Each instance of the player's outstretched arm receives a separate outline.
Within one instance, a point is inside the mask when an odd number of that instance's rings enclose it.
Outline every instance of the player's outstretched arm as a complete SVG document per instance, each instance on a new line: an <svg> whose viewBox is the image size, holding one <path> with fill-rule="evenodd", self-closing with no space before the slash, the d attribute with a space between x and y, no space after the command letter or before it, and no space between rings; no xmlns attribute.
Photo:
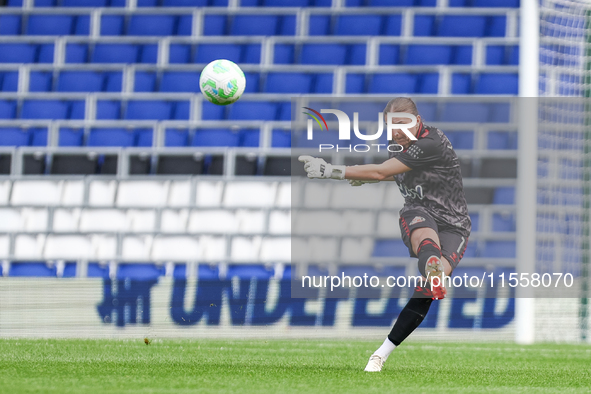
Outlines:
<svg viewBox="0 0 591 394"><path fill-rule="evenodd" d="M395 158L390 159L381 164L372 164L352 166L337 165L333 165L320 158L315 158L311 156L300 156L299 161L304 162L304 168L309 178L330 179L343 179L363 181L380 181L389 180L395 175L409 171L412 169Z"/></svg>

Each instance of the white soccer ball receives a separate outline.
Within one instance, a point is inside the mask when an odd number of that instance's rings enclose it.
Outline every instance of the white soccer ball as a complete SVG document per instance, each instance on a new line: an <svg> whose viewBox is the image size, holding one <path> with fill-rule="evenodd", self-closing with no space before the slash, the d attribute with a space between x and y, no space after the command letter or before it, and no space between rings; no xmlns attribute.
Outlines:
<svg viewBox="0 0 591 394"><path fill-rule="evenodd" d="M203 70L200 76L200 87L201 91L210 102L217 105L227 105L236 102L244 92L246 84L246 80L243 72L234 62L224 59L219 59L208 64Z"/></svg>

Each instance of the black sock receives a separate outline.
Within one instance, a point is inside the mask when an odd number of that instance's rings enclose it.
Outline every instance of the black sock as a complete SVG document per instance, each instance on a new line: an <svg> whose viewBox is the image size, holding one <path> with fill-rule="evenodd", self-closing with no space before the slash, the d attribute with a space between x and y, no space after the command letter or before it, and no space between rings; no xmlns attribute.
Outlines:
<svg viewBox="0 0 591 394"><path fill-rule="evenodd" d="M427 277L426 270L426 263L432 256L436 256L437 258L441 258L441 250L434 240L426 237L420 244L417 250L419 272L425 277Z"/></svg>
<svg viewBox="0 0 591 394"><path fill-rule="evenodd" d="M428 312L433 298L423 298L424 296L417 297L419 293L415 290L412 298L408 302L399 315L388 337L388 338L393 344L397 346L409 336L422 322Z"/></svg>

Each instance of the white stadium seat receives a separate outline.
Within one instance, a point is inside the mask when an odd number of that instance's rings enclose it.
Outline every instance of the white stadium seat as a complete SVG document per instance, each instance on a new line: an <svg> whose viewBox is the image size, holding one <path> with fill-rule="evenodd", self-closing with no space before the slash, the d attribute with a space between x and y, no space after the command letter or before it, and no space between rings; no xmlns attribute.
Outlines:
<svg viewBox="0 0 591 394"><path fill-rule="evenodd" d="M294 213L294 221L293 232L297 235L320 234L332 235L339 234L346 232L345 223L344 219L340 212L322 211L303 211Z"/></svg>
<svg viewBox="0 0 591 394"><path fill-rule="evenodd" d="M305 184L304 191L303 206L311 208L321 208L329 206L330 196L333 188L331 182L310 182L307 184Z"/></svg>
<svg viewBox="0 0 591 394"><path fill-rule="evenodd" d="M170 185L167 206L173 207L186 206L190 206L191 186L191 181L173 181Z"/></svg>
<svg viewBox="0 0 591 394"><path fill-rule="evenodd" d="M238 224L238 233L259 233L265 231L265 212L258 210L238 210L236 213L236 217Z"/></svg>
<svg viewBox="0 0 591 394"><path fill-rule="evenodd" d="M256 236L254 237L237 237L233 238L231 246L231 260L239 262L254 262L258 261L261 242L261 237Z"/></svg>
<svg viewBox="0 0 591 394"><path fill-rule="evenodd" d="M225 237L219 236L203 236L198 239L202 248L202 260L210 262L217 262L225 260L227 257L227 242Z"/></svg>
<svg viewBox="0 0 591 394"><path fill-rule="evenodd" d="M383 199L384 188L379 184L367 184L356 187L349 185L348 182L341 182L339 183L333 183L332 198L329 206L332 208L355 208L359 209L366 208L372 208L381 206Z"/></svg>
<svg viewBox="0 0 591 394"><path fill-rule="evenodd" d="M292 254L291 252L292 259L292 263L308 262L310 257L310 252L309 243L307 238L297 237L291 237L291 246Z"/></svg>
<svg viewBox="0 0 591 394"><path fill-rule="evenodd" d="M167 209L162 211L160 227L160 231L167 233L176 233L185 232L187 228L188 212L186 209L176 210Z"/></svg>
<svg viewBox="0 0 591 394"><path fill-rule="evenodd" d="M117 185L117 181L99 181L95 180L95 181L90 182L89 189L89 204L92 206L107 206L111 207L114 203Z"/></svg>
<svg viewBox="0 0 591 394"><path fill-rule="evenodd" d="M63 187L61 199L61 206L79 206L83 204L84 200L84 181L65 181Z"/></svg>
<svg viewBox="0 0 591 394"><path fill-rule="evenodd" d="M12 205L29 205L52 206L59 205L61 197L62 182L50 181L28 181L20 180L14 182L11 198Z"/></svg>
<svg viewBox="0 0 591 394"><path fill-rule="evenodd" d="M90 239L88 237L79 235L49 235L46 241L43 256L45 259L54 260L60 259L67 260L87 260L92 257L92 251Z"/></svg>
<svg viewBox="0 0 591 394"><path fill-rule="evenodd" d="M152 260L163 261L196 261L201 259L201 249L197 237L181 236L176 237L172 236L170 237L158 237L154 239L151 256Z"/></svg>
<svg viewBox="0 0 591 394"><path fill-rule="evenodd" d="M264 262L291 262L291 238L264 238L261 244L260 260Z"/></svg>
<svg viewBox="0 0 591 394"><path fill-rule="evenodd" d="M269 182L232 182L226 184L224 195L224 206L229 207L268 207L272 206L275 200L276 184Z"/></svg>
<svg viewBox="0 0 591 394"><path fill-rule="evenodd" d="M282 234L291 233L291 211L271 211L269 218L269 226L268 231L272 234Z"/></svg>
<svg viewBox="0 0 591 394"><path fill-rule="evenodd" d="M166 204L169 182L151 181L120 181L118 188L116 201L116 205L120 207L158 207L163 206Z"/></svg>
<svg viewBox="0 0 591 394"><path fill-rule="evenodd" d="M81 213L81 209L57 209L54 211L53 222L53 231L60 232L74 232L78 230L78 227Z"/></svg>
<svg viewBox="0 0 591 394"><path fill-rule="evenodd" d="M128 220L124 211L113 209L87 209L82 212L80 218L79 230L82 232L106 232L110 231L117 232L117 231L122 232L128 230Z"/></svg>
<svg viewBox="0 0 591 394"><path fill-rule="evenodd" d="M47 231L48 223L48 209L41 209L23 208L21 211L21 215L24 219L24 223L23 230L29 232L43 232Z"/></svg>
<svg viewBox="0 0 591 394"><path fill-rule="evenodd" d="M223 190L224 183L219 181L214 182L206 181L198 181L196 187L196 198L195 205L198 207L216 207L220 206L222 198Z"/></svg>
<svg viewBox="0 0 591 394"><path fill-rule="evenodd" d="M374 244L373 240L367 236L362 238L344 238L341 245L341 256L340 260L344 262L359 263L363 263L367 262L370 258L373 250Z"/></svg>
<svg viewBox="0 0 591 394"><path fill-rule="evenodd" d="M45 240L45 235L40 234L38 235L17 235L15 238L15 245L14 256L16 259L27 260L27 259L34 260L38 260L42 258L43 254L43 248Z"/></svg>
<svg viewBox="0 0 591 394"><path fill-rule="evenodd" d="M383 211L377 214L377 231L376 235L379 237L390 238L396 238L400 237L399 216L398 212L385 212Z"/></svg>
<svg viewBox="0 0 591 394"><path fill-rule="evenodd" d="M103 260L115 259L117 256L117 239L115 236L103 235L94 235L91 237L92 259Z"/></svg>
<svg viewBox="0 0 591 394"><path fill-rule="evenodd" d="M386 208L401 209L403 206L405 201L401 194L399 189L395 182L388 182L386 186L385 198L383 206ZM368 185L363 185L366 186Z"/></svg>
<svg viewBox="0 0 591 394"><path fill-rule="evenodd" d="M151 232L155 230L156 220L156 212L153 210L139 210L131 209L127 211L128 223L128 231L135 232Z"/></svg>
<svg viewBox="0 0 591 394"><path fill-rule="evenodd" d="M24 219L21 214L21 211L17 209L3 208L0 211L0 232L8 232L17 231L21 230L24 226Z"/></svg>
<svg viewBox="0 0 591 394"><path fill-rule="evenodd" d="M223 210L195 210L190 213L187 229L189 233L235 233L238 229L238 222L234 213L234 212Z"/></svg>
<svg viewBox="0 0 591 394"><path fill-rule="evenodd" d="M153 240L153 236L128 236L123 238L122 245L122 259L129 261L146 261L150 259L150 251L152 244Z"/></svg>
<svg viewBox="0 0 591 394"><path fill-rule="evenodd" d="M10 253L10 237L6 235L0 235L0 259L5 259L9 257Z"/></svg>
<svg viewBox="0 0 591 394"><path fill-rule="evenodd" d="M277 200L275 206L283 208L290 208L292 205L292 190L291 186L292 186L290 182L281 182L278 187L277 196ZM294 205L297 205L297 202L294 202Z"/></svg>
<svg viewBox="0 0 591 394"><path fill-rule="evenodd" d="M4 205L8 204L9 200L10 192L12 184L11 181L1 181L0 184L0 204Z"/></svg>
<svg viewBox="0 0 591 394"><path fill-rule="evenodd" d="M375 215L373 211L346 211L343 216L345 224L345 229L344 233L347 235L368 235L374 232L375 228Z"/></svg>
<svg viewBox="0 0 591 394"><path fill-rule="evenodd" d="M311 262L326 262L333 261L337 260L338 256L338 243L336 238L330 238L326 237L322 238L318 237L310 238L308 242L310 250L310 255L309 257Z"/></svg>

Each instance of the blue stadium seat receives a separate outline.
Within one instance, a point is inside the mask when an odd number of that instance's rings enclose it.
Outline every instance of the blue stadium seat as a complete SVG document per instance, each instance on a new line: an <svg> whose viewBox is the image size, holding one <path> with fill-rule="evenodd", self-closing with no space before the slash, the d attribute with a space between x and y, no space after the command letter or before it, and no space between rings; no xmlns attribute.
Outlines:
<svg viewBox="0 0 591 394"><path fill-rule="evenodd" d="M312 74L298 73L269 73L267 76L264 91L270 93L286 93L303 94L312 92Z"/></svg>
<svg viewBox="0 0 591 394"><path fill-rule="evenodd" d="M203 99L202 106L202 110L201 112L202 120L220 120L225 119L226 107L224 106L219 106L211 103Z"/></svg>
<svg viewBox="0 0 591 394"><path fill-rule="evenodd" d="M136 135L135 146L142 147L149 147L153 146L153 129L136 129L135 132Z"/></svg>
<svg viewBox="0 0 591 394"><path fill-rule="evenodd" d="M379 53L379 65L395 65L399 64L400 49L400 45L393 45L385 44L380 46Z"/></svg>
<svg viewBox="0 0 591 394"><path fill-rule="evenodd" d="M447 132L446 134L450 140L454 149L465 149L469 150L474 148L474 131L456 131L454 132Z"/></svg>
<svg viewBox="0 0 591 394"><path fill-rule="evenodd" d="M486 32L487 22L487 17L474 15L443 15L436 30L436 36L457 37L484 37Z"/></svg>
<svg viewBox="0 0 591 394"><path fill-rule="evenodd" d="M491 45L486 47L486 65L502 65L506 64L506 57L505 53L506 51L506 47L501 45Z"/></svg>
<svg viewBox="0 0 591 394"><path fill-rule="evenodd" d="M310 0L264 0L263 5L268 7L272 6L273 7L279 7L283 6L288 7L307 7L313 5Z"/></svg>
<svg viewBox="0 0 591 394"><path fill-rule="evenodd" d="M288 44L276 44L274 47L274 61L273 59L274 64L290 64L294 63L295 59L294 55L295 51L294 45Z"/></svg>
<svg viewBox="0 0 591 394"><path fill-rule="evenodd" d="M404 64L419 65L427 65L444 64L442 65L452 64L452 47L447 45L409 45L406 50L406 56L405 54Z"/></svg>
<svg viewBox="0 0 591 394"><path fill-rule="evenodd" d="M57 0L34 0L34 3L35 7L53 7L57 5Z"/></svg>
<svg viewBox="0 0 591 394"><path fill-rule="evenodd" d="M493 204L507 204L511 205L514 204L515 198L515 187L498 187L494 190L493 199Z"/></svg>
<svg viewBox="0 0 591 394"><path fill-rule="evenodd" d="M517 149L517 137L516 133L509 132L503 131L489 131L487 136L488 142L488 149L495 150Z"/></svg>
<svg viewBox="0 0 591 394"><path fill-rule="evenodd" d="M67 15L38 15L34 14L29 16L27 24L26 35L72 35L74 32L74 17Z"/></svg>
<svg viewBox="0 0 591 394"><path fill-rule="evenodd" d="M21 15L0 15L0 35L21 35Z"/></svg>
<svg viewBox="0 0 591 394"><path fill-rule="evenodd" d="M62 278L72 278L76 277L77 262L66 262L64 266L64 268L62 272Z"/></svg>
<svg viewBox="0 0 591 394"><path fill-rule="evenodd" d="M268 279L272 277L274 273L272 269L268 269L265 265L257 264L231 264L230 266L229 264L226 278L230 279L236 277L243 279L250 279L254 278L261 279Z"/></svg>
<svg viewBox="0 0 591 394"><path fill-rule="evenodd" d="M493 37L505 37L506 27L506 16L491 16L489 19L487 29L486 36Z"/></svg>
<svg viewBox="0 0 591 394"><path fill-rule="evenodd" d="M461 45L459 46L454 46L453 51L452 60L452 64L463 65L472 65L472 45Z"/></svg>
<svg viewBox="0 0 591 394"><path fill-rule="evenodd" d="M278 34L278 17L274 15L236 15L233 19L230 31L230 35L251 35L270 36Z"/></svg>
<svg viewBox="0 0 591 394"><path fill-rule="evenodd" d="M120 128L97 128L95 129L91 129L87 143L88 146L115 146L130 147L135 145L135 132Z"/></svg>
<svg viewBox="0 0 591 394"><path fill-rule="evenodd" d="M142 119L165 120L171 119L172 115L172 103L164 101L129 101L125 112L124 119L136 119L140 120Z"/></svg>
<svg viewBox="0 0 591 394"><path fill-rule="evenodd" d="M101 28L100 32L101 36L119 36L123 34L124 24L124 16L120 15L103 15L101 18Z"/></svg>
<svg viewBox="0 0 591 394"><path fill-rule="evenodd" d="M209 5L207 0L163 0L162 6L167 7L173 7L177 6L182 7L204 7Z"/></svg>
<svg viewBox="0 0 591 394"><path fill-rule="evenodd" d="M191 108L190 107L190 101L179 101L181 102L176 102L174 103L173 114L173 119L176 120L189 120Z"/></svg>
<svg viewBox="0 0 591 394"><path fill-rule="evenodd" d="M13 101L0 100L0 119L11 119L15 118L16 114L16 103Z"/></svg>
<svg viewBox="0 0 591 394"><path fill-rule="evenodd" d="M313 140L308 140L305 133L299 133L295 135L294 142L294 147L303 148L318 148L319 144L332 144L334 145L339 143L339 136L337 130L325 130L320 132L315 132Z"/></svg>
<svg viewBox="0 0 591 394"><path fill-rule="evenodd" d="M62 1L61 5L65 7L106 7L110 5L108 0L62 0Z"/></svg>
<svg viewBox="0 0 591 394"><path fill-rule="evenodd" d="M191 146L226 146L235 147L240 145L240 134L239 132L226 129L197 129L194 134L191 142Z"/></svg>
<svg viewBox="0 0 591 394"><path fill-rule="evenodd" d="M418 85L417 92L423 94L437 94L438 90L439 74L437 73L427 73L423 74L418 74Z"/></svg>
<svg viewBox="0 0 591 394"><path fill-rule="evenodd" d="M193 63L209 63L214 60L222 58L232 61L239 64L241 60L241 46L237 44L201 44L196 49Z"/></svg>
<svg viewBox="0 0 591 394"><path fill-rule="evenodd" d="M65 57L66 63L86 63L88 59L88 46L84 44L66 44L66 55ZM52 63L53 61L53 52L52 54Z"/></svg>
<svg viewBox="0 0 591 394"><path fill-rule="evenodd" d="M171 15L132 15L129 22L129 26L127 31L127 35L134 36L170 36L175 34L175 27L176 17Z"/></svg>
<svg viewBox="0 0 591 394"><path fill-rule="evenodd" d="M49 266L44 262L12 262L9 273L9 277L56 277L57 274L55 265Z"/></svg>
<svg viewBox="0 0 591 394"><path fill-rule="evenodd" d="M155 44L148 44L140 46L140 54L139 63L151 63L155 64L157 62L158 46Z"/></svg>
<svg viewBox="0 0 591 394"><path fill-rule="evenodd" d="M291 130L272 130L272 137L271 146L274 148L291 148Z"/></svg>
<svg viewBox="0 0 591 394"><path fill-rule="evenodd" d="M413 74L398 73L400 74L375 74L370 78L368 88L368 93L382 93L386 94L393 93L417 93L417 76Z"/></svg>
<svg viewBox="0 0 591 394"><path fill-rule="evenodd" d="M165 134L165 139L164 143L166 147L183 147L188 146L189 134L187 129L166 129Z"/></svg>
<svg viewBox="0 0 591 394"><path fill-rule="evenodd" d="M415 5L415 0L368 0L367 4L368 6L381 7L389 7L393 6L398 7L411 7L417 5L416 3Z"/></svg>
<svg viewBox="0 0 591 394"><path fill-rule="evenodd" d="M279 24L279 28L278 35L287 36L291 36L295 35L296 25L296 20L295 15L284 15L280 17Z"/></svg>
<svg viewBox="0 0 591 394"><path fill-rule="evenodd" d="M34 63L36 59L36 55L37 47L31 44L22 44L0 43L0 63Z"/></svg>
<svg viewBox="0 0 591 394"><path fill-rule="evenodd" d="M26 146L30 145L31 140L31 136L29 130L13 127L9 128L0 128L0 146Z"/></svg>
<svg viewBox="0 0 591 394"><path fill-rule="evenodd" d="M120 119L121 107L121 103L118 101L111 101L102 100L98 101L97 100L96 117L97 120L115 120Z"/></svg>
<svg viewBox="0 0 591 394"><path fill-rule="evenodd" d="M103 74L105 76L106 80L105 84L104 91L109 92L121 92L122 88L122 72L107 72Z"/></svg>
<svg viewBox="0 0 591 394"><path fill-rule="evenodd" d="M472 0L473 2L472 6L477 7L508 7L517 8L521 5L519 0Z"/></svg>
<svg viewBox="0 0 591 394"><path fill-rule="evenodd" d="M240 101L229 107L229 120L277 120L277 116L278 108L276 104L271 102L256 102Z"/></svg>
<svg viewBox="0 0 591 394"><path fill-rule="evenodd" d="M376 239L374 245L374 249L371 257L408 257L409 255L408 248L404 244L402 240L384 239Z"/></svg>
<svg viewBox="0 0 591 394"><path fill-rule="evenodd" d="M117 279L148 280L153 280L159 277L164 275L165 271L164 266L158 266L154 264L144 263L120 263L118 266L117 275Z"/></svg>
<svg viewBox="0 0 591 394"><path fill-rule="evenodd" d="M437 103L423 102L417 102L416 105L421 118L427 122L435 121L437 118Z"/></svg>
<svg viewBox="0 0 591 394"><path fill-rule="evenodd" d="M184 64L189 63L190 59L191 49L191 45L177 44L171 44L169 48L169 63L174 64Z"/></svg>
<svg viewBox="0 0 591 394"><path fill-rule="evenodd" d="M4 72L0 73L0 91L7 92L16 92L18 87L18 71L12 72Z"/></svg>
<svg viewBox="0 0 591 394"><path fill-rule="evenodd" d="M242 58L241 63L245 63L247 64L252 63L256 64L260 63L261 59L261 45L257 44L245 44L242 48Z"/></svg>
<svg viewBox="0 0 591 394"><path fill-rule="evenodd" d="M59 130L58 145L63 147L66 146L82 146L83 142L84 134L84 130L82 129L62 128ZM31 143L32 146L45 146L48 144L47 137L47 128L34 128L30 130L32 136Z"/></svg>
<svg viewBox="0 0 591 394"><path fill-rule="evenodd" d="M23 0L8 0L7 2L7 6L12 7L22 7L23 3Z"/></svg>
<svg viewBox="0 0 591 394"><path fill-rule="evenodd" d="M481 257L498 258L516 258L516 248L515 241L487 241L483 250L482 249Z"/></svg>
<svg viewBox="0 0 591 394"><path fill-rule="evenodd" d="M40 44L38 47L38 57L37 62L40 63L53 63L54 57L54 44Z"/></svg>
<svg viewBox="0 0 591 394"><path fill-rule="evenodd" d="M435 35L435 15L415 15L414 20L414 25L413 30L414 36L419 37L426 37Z"/></svg>
<svg viewBox="0 0 591 394"><path fill-rule="evenodd" d="M250 72L246 72L245 74L246 84L245 93L258 93L260 90L260 86L259 88L260 82L260 74L258 73Z"/></svg>
<svg viewBox="0 0 591 394"><path fill-rule="evenodd" d="M483 123L489 121L489 105L480 103L456 102L445 103L441 114L440 120L446 122L472 122Z"/></svg>
<svg viewBox="0 0 591 394"><path fill-rule="evenodd" d="M516 231L516 227L515 218L512 214L506 214L494 213L492 217L492 232L512 232Z"/></svg>
<svg viewBox="0 0 591 394"><path fill-rule="evenodd" d="M131 44L96 44L90 60L94 63L134 63L138 62L138 58L139 50L138 46Z"/></svg>
<svg viewBox="0 0 591 394"><path fill-rule="evenodd" d="M292 119L291 102L283 102L277 104L279 117L277 120L284 121L289 121Z"/></svg>
<svg viewBox="0 0 591 394"><path fill-rule="evenodd" d="M191 36L192 34L193 22L193 17L190 13L189 15L180 15L178 18L176 35L181 36Z"/></svg>
<svg viewBox="0 0 591 394"><path fill-rule="evenodd" d="M379 15L367 15L343 15L338 17L336 21L335 35L344 35L353 36L357 35L372 36L376 36L382 34L382 28L383 18Z"/></svg>
<svg viewBox="0 0 591 394"><path fill-rule="evenodd" d="M337 44L303 44L301 52L301 64L318 64L341 65L345 64L346 54L347 56L347 50L345 45Z"/></svg>
<svg viewBox="0 0 591 394"><path fill-rule="evenodd" d="M511 46L509 56L507 60L507 64L510 65L518 65L519 63L519 46Z"/></svg>
<svg viewBox="0 0 591 394"><path fill-rule="evenodd" d="M391 36L400 36L401 34L402 19L401 15L390 15L385 17L384 35Z"/></svg>
<svg viewBox="0 0 591 394"><path fill-rule="evenodd" d="M471 228L472 232L476 232L479 231L479 220L480 216L479 213L472 213L468 216L470 216L471 222Z"/></svg>
<svg viewBox="0 0 591 394"><path fill-rule="evenodd" d="M151 92L155 91L156 81L156 74L152 72L136 71L134 81L134 92Z"/></svg>
<svg viewBox="0 0 591 394"><path fill-rule="evenodd" d="M90 32L90 17L87 15L79 15L75 18L74 27L74 33L72 34L77 35L88 36Z"/></svg>
<svg viewBox="0 0 591 394"><path fill-rule="evenodd" d="M101 72L87 71L62 71L58 78L57 91L64 92L99 92L103 90L104 82L104 76Z"/></svg>
<svg viewBox="0 0 591 394"><path fill-rule="evenodd" d="M41 72L35 71L30 73L29 78L29 92L47 92L51 90L52 84L52 72Z"/></svg>
<svg viewBox="0 0 591 394"><path fill-rule="evenodd" d="M325 73L320 74L315 74L312 85L313 87L313 93L332 94L333 90L333 74Z"/></svg>
<svg viewBox="0 0 591 394"><path fill-rule="evenodd" d="M365 65L366 61L366 44L353 44L348 46L348 53L346 61L346 64L355 65Z"/></svg>
<svg viewBox="0 0 591 394"><path fill-rule="evenodd" d="M514 95L518 94L518 74L481 74L476 82L475 93L478 94L499 94Z"/></svg>
<svg viewBox="0 0 591 394"><path fill-rule="evenodd" d="M68 119L70 109L68 103L64 101L50 100L25 100L22 106L20 117L24 119Z"/></svg>
<svg viewBox="0 0 591 394"><path fill-rule="evenodd" d="M73 101L69 102L70 110L69 119L80 119L80 120L85 118L85 101L81 100L76 100L78 101Z"/></svg>
<svg viewBox="0 0 591 394"><path fill-rule="evenodd" d="M140 7L155 7L159 5L159 1L157 0L137 0L137 6Z"/></svg>
<svg viewBox="0 0 591 394"><path fill-rule="evenodd" d="M162 74L159 91L164 92L200 92L199 81L200 74L194 72L170 71Z"/></svg>
<svg viewBox="0 0 591 394"><path fill-rule="evenodd" d="M365 92L365 86L366 74L356 74L348 73L346 76L346 85L345 89L346 93L356 94L360 94Z"/></svg>
<svg viewBox="0 0 591 394"><path fill-rule="evenodd" d="M309 36L322 36L330 34L330 24L331 20L329 15L311 15L309 22Z"/></svg>
<svg viewBox="0 0 591 394"><path fill-rule="evenodd" d="M469 74L461 74L454 73L452 76L452 87L451 85L452 94L456 94L460 95L464 94L468 94L472 92L472 76Z"/></svg>
<svg viewBox="0 0 591 394"><path fill-rule="evenodd" d="M214 36L225 35L227 27L227 21L226 16L222 15L205 15L204 20L203 35L210 36L208 35Z"/></svg>

